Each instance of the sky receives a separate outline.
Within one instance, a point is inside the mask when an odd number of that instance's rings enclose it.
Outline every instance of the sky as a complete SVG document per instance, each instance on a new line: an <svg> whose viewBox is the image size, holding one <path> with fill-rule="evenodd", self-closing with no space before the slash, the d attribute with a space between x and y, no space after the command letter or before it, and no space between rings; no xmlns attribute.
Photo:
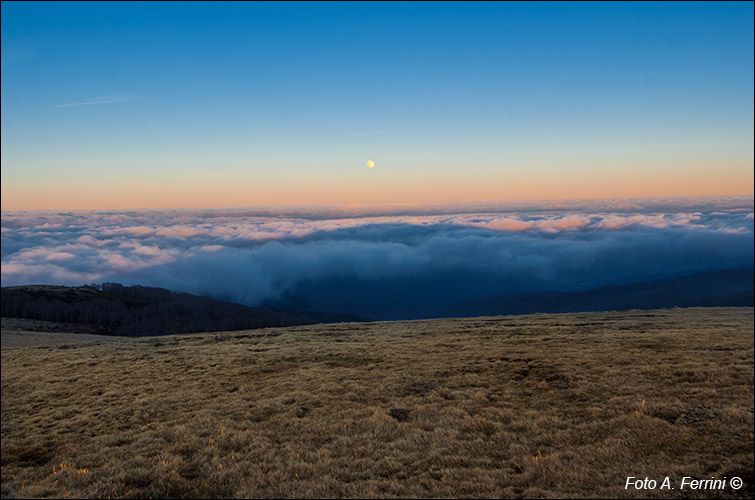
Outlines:
<svg viewBox="0 0 755 500"><path fill-rule="evenodd" d="M434 3L50 2L2 2L1 181L2 210L94 210L467 203L554 199L752 195L754 163L753 2L585 3Z"/></svg>

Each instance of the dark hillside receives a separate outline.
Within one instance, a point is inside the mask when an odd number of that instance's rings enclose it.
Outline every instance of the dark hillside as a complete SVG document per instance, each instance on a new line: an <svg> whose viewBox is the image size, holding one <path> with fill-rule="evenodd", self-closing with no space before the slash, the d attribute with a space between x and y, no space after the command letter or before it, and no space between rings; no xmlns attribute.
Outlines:
<svg viewBox="0 0 755 500"><path fill-rule="evenodd" d="M521 293L493 296L459 304L447 310L440 316L463 317L508 314L555 313L641 309L654 309L678 307L753 307L754 274L752 269L736 269L701 273L688 276L622 285L608 286L586 291Z"/></svg>
<svg viewBox="0 0 755 500"><path fill-rule="evenodd" d="M256 308L183 293L176 293L165 289L139 286L125 286L113 283L107 283L100 285L76 287L34 285L2 288L1 302L2 316L87 325L94 327L96 333L111 335L141 336L210 331L250 329L278 326L290 326L323 322L360 321L366 319L354 316L290 310L279 308Z"/></svg>

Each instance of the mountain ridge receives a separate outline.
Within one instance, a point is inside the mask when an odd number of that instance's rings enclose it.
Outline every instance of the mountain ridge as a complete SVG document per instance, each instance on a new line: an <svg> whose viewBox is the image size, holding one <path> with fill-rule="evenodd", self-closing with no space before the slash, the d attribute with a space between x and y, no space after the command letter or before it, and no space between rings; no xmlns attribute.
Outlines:
<svg viewBox="0 0 755 500"><path fill-rule="evenodd" d="M610 285L588 290L563 292L559 291L533 292L496 295L460 303L444 317L462 317L507 314L559 313L639 309L655 309L677 307L753 306L755 273L752 269L729 269L694 274L679 277L637 282L623 285Z"/></svg>
<svg viewBox="0 0 755 500"><path fill-rule="evenodd" d="M368 318L353 315L295 310L277 307L253 307L156 287L126 286L114 283L104 283L100 285L86 285L78 287L70 287L55 285L30 285L3 287L0 300L2 316L57 322L58 323L88 325L91 333L128 336L151 336L209 331L236 330L336 322L364 321Z"/></svg>
<svg viewBox="0 0 755 500"><path fill-rule="evenodd" d="M349 305L360 304L380 308L369 303L371 291L349 293L348 301L341 303L323 300L314 305L304 300L292 300L255 307L154 287L126 286L115 283L70 287L55 285L30 285L3 287L0 301L2 316L86 326L86 332L109 335L146 336L291 326L321 323L464 317L643 309L657 309L677 307L753 306L755 273L752 269L729 269L692 274L685 276L601 287L589 290L528 292L493 295L438 306L435 310L413 311L422 316L388 318L349 313ZM413 301L404 304L403 316L412 311ZM415 296L415 301L434 302L432 294L425 298ZM332 307L332 312L316 312L324 306ZM328 291L321 289L327 298Z"/></svg>

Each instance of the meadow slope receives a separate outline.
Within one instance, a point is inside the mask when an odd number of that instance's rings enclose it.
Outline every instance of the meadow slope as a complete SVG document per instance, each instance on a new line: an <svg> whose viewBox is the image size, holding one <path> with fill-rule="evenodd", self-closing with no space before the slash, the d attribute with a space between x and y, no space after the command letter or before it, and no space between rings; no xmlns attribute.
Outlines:
<svg viewBox="0 0 755 500"><path fill-rule="evenodd" d="M375 323L333 324L134 339L66 336L66 343L49 343L39 334L27 343L4 325L2 356L2 498L61 497L483 497L736 498L753 496L753 308L711 308L518 316ZM743 489L680 491L678 483L685 475L697 479L742 477ZM624 490L627 476L660 480L669 476L677 490Z"/></svg>

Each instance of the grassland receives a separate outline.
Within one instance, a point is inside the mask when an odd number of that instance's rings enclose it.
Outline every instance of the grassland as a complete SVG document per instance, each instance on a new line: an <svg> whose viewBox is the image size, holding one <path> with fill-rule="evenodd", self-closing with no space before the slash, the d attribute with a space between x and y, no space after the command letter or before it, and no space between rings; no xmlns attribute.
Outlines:
<svg viewBox="0 0 755 500"><path fill-rule="evenodd" d="M16 497L490 497L729 498L753 496L753 308L688 309L326 325L132 339L87 336L76 342L51 344L37 334L22 342L6 327L2 351L2 497ZM678 483L686 475L697 479L741 477L745 482L741 490L678 490ZM627 476L660 480L669 476L677 490L624 490Z"/></svg>

